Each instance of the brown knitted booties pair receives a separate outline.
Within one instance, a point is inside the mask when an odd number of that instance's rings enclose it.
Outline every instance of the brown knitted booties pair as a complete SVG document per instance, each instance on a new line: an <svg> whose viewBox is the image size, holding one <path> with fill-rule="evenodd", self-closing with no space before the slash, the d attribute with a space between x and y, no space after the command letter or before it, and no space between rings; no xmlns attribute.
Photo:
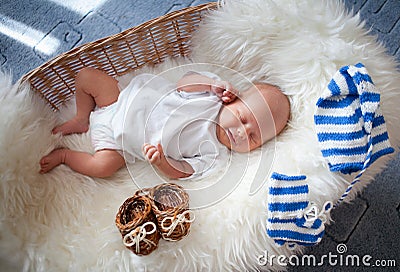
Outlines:
<svg viewBox="0 0 400 272"><path fill-rule="evenodd" d="M120 207L115 220L117 226L123 238L124 245L137 255L147 255L155 250L161 237L165 240L172 241L177 241L181 239L189 233L191 223L194 221L194 213L189 208L189 196L181 186L171 183L164 183L151 188L139 190L131 197L127 199Z"/></svg>

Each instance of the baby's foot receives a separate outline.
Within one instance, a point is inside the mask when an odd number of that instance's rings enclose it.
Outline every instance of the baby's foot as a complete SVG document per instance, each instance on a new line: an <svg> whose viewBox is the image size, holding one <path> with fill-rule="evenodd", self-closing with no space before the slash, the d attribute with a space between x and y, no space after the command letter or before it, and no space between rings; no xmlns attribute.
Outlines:
<svg viewBox="0 0 400 272"><path fill-rule="evenodd" d="M64 162L65 154L65 149L56 149L54 150L46 156L43 157L40 161L41 170L39 172L42 174L46 173L50 171L57 166L63 163Z"/></svg>
<svg viewBox="0 0 400 272"><path fill-rule="evenodd" d="M87 132L89 128L89 124L87 120L83 120L77 117L75 117L59 126L55 127L52 131L53 134L61 133L62 135L66 135L74 133L83 133Z"/></svg>

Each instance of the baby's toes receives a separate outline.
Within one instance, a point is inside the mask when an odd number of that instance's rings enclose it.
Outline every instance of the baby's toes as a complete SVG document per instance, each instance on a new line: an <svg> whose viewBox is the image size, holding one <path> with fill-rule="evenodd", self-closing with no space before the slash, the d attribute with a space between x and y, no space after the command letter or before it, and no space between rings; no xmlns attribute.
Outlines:
<svg viewBox="0 0 400 272"><path fill-rule="evenodd" d="M40 162L40 171L38 172L42 173L45 173L49 171L49 163L43 160L43 161Z"/></svg>
<svg viewBox="0 0 400 272"><path fill-rule="evenodd" d="M40 161L40 166L43 167L49 163L47 156L43 157Z"/></svg>
<svg viewBox="0 0 400 272"><path fill-rule="evenodd" d="M57 166L63 163L64 162L65 154L64 149L55 149L49 154L43 157L40 161L41 171L39 172L44 173L45 173L50 171Z"/></svg>

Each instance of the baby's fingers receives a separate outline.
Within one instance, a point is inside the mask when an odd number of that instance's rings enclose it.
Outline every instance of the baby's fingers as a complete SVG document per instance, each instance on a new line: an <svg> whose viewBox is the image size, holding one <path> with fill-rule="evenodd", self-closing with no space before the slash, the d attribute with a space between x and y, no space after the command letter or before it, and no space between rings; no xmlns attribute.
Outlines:
<svg viewBox="0 0 400 272"><path fill-rule="evenodd" d="M222 81L216 80L212 86L211 87L211 91L215 94L220 98L222 97L224 90L226 90L229 83L225 81Z"/></svg>
<svg viewBox="0 0 400 272"><path fill-rule="evenodd" d="M157 149L161 154L165 154L164 153L161 143L158 143L157 145Z"/></svg>
<svg viewBox="0 0 400 272"><path fill-rule="evenodd" d="M151 158L153 154L157 151L157 148L154 146L149 144L145 144L144 146L143 144L143 150L142 148L143 153L146 158Z"/></svg>
<svg viewBox="0 0 400 272"><path fill-rule="evenodd" d="M154 152L154 153L148 155L148 161L152 164L158 164L160 162L161 156L160 152L157 150L155 151Z"/></svg>
<svg viewBox="0 0 400 272"><path fill-rule="evenodd" d="M152 164L157 164L160 162L161 158L161 154L159 150L154 145L148 144L144 144L142 150L146 160L150 162Z"/></svg>
<svg viewBox="0 0 400 272"><path fill-rule="evenodd" d="M229 103L233 101L237 98L238 92L238 91L232 88L233 89L225 90L222 95L221 100L226 103Z"/></svg>
<svg viewBox="0 0 400 272"><path fill-rule="evenodd" d="M147 156L146 155L149 150L150 149L155 146L153 146L153 145L145 143L144 145L143 143L142 150L143 155Z"/></svg>

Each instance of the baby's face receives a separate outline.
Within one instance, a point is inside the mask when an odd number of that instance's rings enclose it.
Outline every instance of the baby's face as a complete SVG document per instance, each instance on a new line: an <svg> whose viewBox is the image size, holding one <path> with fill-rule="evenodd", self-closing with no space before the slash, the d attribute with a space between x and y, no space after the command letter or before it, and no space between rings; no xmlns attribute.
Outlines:
<svg viewBox="0 0 400 272"><path fill-rule="evenodd" d="M272 116L267 103L259 92L255 91L252 95L244 95L243 99L239 98L229 104L223 106L219 114L217 130L217 136L220 142L232 150L239 152L248 152L262 145L266 141L275 136L275 128ZM249 91L254 91L250 89Z"/></svg>

